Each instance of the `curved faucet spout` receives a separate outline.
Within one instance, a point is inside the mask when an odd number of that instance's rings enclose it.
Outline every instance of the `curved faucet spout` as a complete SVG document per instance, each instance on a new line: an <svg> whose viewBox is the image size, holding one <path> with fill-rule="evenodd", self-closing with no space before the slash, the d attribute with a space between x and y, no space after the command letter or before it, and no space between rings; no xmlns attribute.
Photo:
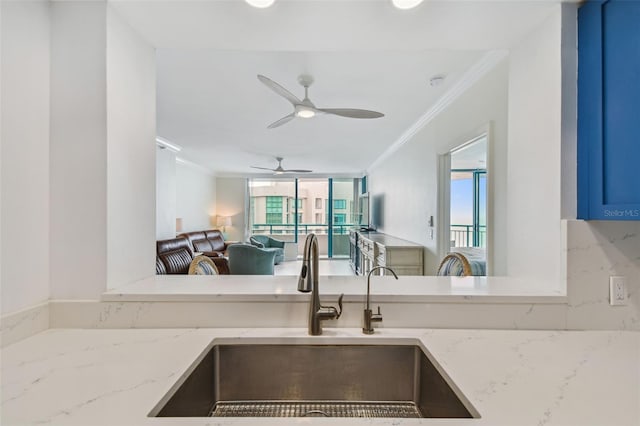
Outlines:
<svg viewBox="0 0 640 426"><path fill-rule="evenodd" d="M364 321L363 334L373 334L374 330L372 326L372 322L382 322L382 316L380 311L380 307L378 305L377 313L373 314L370 308L370 280L371 276L374 271L384 269L390 271L397 281L398 277L397 274L391 268L384 266L376 266L370 270L367 276L367 285L366 304L364 312Z"/></svg>
<svg viewBox="0 0 640 426"><path fill-rule="evenodd" d="M322 335L321 321L329 319L338 319L342 312L342 295L338 299L339 310L332 306L322 306L320 301L319 292L319 265L318 261L319 255L317 236L312 232L306 237L303 253L303 263L298 282L298 291L303 292L312 292L309 307L309 322L308 329L310 335Z"/></svg>

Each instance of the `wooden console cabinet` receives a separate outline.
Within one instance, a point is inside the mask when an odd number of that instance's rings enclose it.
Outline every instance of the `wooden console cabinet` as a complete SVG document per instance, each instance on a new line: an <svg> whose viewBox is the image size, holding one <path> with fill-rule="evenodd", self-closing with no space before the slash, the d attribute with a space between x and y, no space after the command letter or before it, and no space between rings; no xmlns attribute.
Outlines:
<svg viewBox="0 0 640 426"><path fill-rule="evenodd" d="M354 272L358 275L366 275L374 266L386 266L391 268L399 275L423 275L423 246L412 242L381 233L370 232L350 231L350 262Z"/></svg>

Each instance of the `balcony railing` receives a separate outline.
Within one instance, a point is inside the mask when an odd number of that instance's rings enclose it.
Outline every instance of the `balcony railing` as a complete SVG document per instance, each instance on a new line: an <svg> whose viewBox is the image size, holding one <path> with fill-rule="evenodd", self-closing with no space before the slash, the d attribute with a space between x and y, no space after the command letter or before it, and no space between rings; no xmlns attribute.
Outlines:
<svg viewBox="0 0 640 426"><path fill-rule="evenodd" d="M294 235L295 231L295 224L252 224L252 233L256 234L287 235ZM298 227L298 235L306 235L312 232L316 234L328 234L329 228L329 224L322 224L302 223L297 225ZM350 229L357 225L352 224L333 224L333 235L347 235Z"/></svg>
<svg viewBox="0 0 640 426"><path fill-rule="evenodd" d="M316 234L318 239L320 256L327 256L329 251L329 244L331 243L332 257L347 257L349 254L349 229L355 226L354 224L333 224L333 235L328 235L328 224L306 224L302 223L298 225L298 235L297 241L303 243L298 245L298 254L302 256L305 236L312 232ZM291 242L296 241L295 228L295 224L252 224L252 234L260 234L272 236L277 239Z"/></svg>
<svg viewBox="0 0 640 426"><path fill-rule="evenodd" d="M451 247L486 247L486 226L478 226L476 232L473 225L457 225L451 224L450 231Z"/></svg>

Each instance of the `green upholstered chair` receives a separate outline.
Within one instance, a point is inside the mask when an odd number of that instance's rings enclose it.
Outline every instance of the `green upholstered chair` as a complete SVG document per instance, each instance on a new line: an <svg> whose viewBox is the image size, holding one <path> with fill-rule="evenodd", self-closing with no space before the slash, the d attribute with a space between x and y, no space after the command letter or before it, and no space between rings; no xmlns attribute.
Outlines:
<svg viewBox="0 0 640 426"><path fill-rule="evenodd" d="M250 238L250 243L255 246L261 248L271 251L276 253L274 261L275 264L278 264L284 260L284 249L285 245L284 241L278 240L266 235L252 235Z"/></svg>
<svg viewBox="0 0 640 426"><path fill-rule="evenodd" d="M229 266L231 275L274 275L274 260L276 252L260 248L250 244L232 244L227 247L227 252L229 259Z"/></svg>

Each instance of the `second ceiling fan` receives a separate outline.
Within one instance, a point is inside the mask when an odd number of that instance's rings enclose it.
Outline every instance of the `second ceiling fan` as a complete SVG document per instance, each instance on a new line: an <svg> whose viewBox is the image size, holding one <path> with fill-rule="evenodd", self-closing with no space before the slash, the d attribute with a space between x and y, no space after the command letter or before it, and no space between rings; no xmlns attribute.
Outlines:
<svg viewBox="0 0 640 426"><path fill-rule="evenodd" d="M289 173L311 173L313 170L299 169L284 169L282 166L283 157L274 157L278 161L278 165L275 169L255 166L249 166L256 169L272 171L273 173L277 175Z"/></svg>
<svg viewBox="0 0 640 426"><path fill-rule="evenodd" d="M305 89L305 98L301 100L279 84L268 78L262 75L257 75L259 80L272 90L289 101L294 106L294 111L290 114L276 121L267 127L272 128L278 127L288 122L297 117L304 118L311 118L318 114L330 114L348 118L367 119L379 118L385 116L381 112L360 109L342 108L318 108L308 99L308 88L313 82L313 78L308 75L300 75L297 80Z"/></svg>

